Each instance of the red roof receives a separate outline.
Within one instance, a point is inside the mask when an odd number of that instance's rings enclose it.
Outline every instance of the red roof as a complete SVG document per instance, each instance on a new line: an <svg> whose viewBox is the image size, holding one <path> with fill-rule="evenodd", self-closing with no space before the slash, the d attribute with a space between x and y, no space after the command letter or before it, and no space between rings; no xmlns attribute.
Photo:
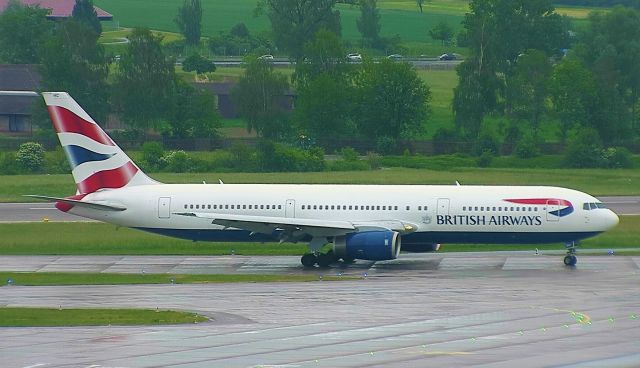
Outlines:
<svg viewBox="0 0 640 368"><path fill-rule="evenodd" d="M30 6L37 5L45 9L51 9L51 11L47 18L64 18L71 17L73 9L75 4L75 0L19 0L22 4ZM99 20L112 20L113 16L109 13L95 6L94 6ZM0 0L0 10L5 9L9 2L9 0Z"/></svg>

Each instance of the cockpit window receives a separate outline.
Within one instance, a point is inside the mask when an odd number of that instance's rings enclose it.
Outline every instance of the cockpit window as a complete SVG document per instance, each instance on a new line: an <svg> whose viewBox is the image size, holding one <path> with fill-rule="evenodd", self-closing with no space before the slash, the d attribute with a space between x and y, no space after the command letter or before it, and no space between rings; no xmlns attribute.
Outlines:
<svg viewBox="0 0 640 368"><path fill-rule="evenodd" d="M601 209L605 209L606 207L603 203L599 202L595 202L597 203L584 203L583 206L583 210L590 210Z"/></svg>

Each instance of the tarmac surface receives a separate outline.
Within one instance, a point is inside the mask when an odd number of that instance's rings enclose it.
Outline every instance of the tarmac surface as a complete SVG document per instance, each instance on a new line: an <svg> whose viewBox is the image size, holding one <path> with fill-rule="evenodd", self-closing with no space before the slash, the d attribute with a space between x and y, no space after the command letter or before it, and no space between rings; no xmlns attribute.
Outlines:
<svg viewBox="0 0 640 368"><path fill-rule="evenodd" d="M0 222L41 222L44 218L48 221L64 222L83 221L94 221L92 220L69 214L60 211L55 208L53 203L41 202L35 203L0 203ZM611 196L598 198L609 208L619 215L640 215L640 196Z"/></svg>
<svg viewBox="0 0 640 368"><path fill-rule="evenodd" d="M87 307L137 307L196 311L212 318L208 323L173 326L43 328L0 328L0 366L5 367L424 367L428 366L459 367L637 367L640 363L640 257L604 256L580 256L577 268L563 267L561 255L535 255L531 252L501 252L497 253L403 254L399 260L382 262L359 262L349 266L304 270L299 264L299 257L68 257L22 256L0 257L0 271L61 271L177 273L256 273L317 274L319 281L303 283L270 283L106 286L0 287L0 305L15 306ZM320 281L322 275L353 276L357 278L338 282Z"/></svg>

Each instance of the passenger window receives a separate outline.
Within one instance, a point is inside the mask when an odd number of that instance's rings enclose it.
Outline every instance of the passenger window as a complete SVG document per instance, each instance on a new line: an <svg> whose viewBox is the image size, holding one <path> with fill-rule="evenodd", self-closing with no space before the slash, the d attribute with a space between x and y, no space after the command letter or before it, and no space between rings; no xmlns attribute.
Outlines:
<svg viewBox="0 0 640 368"><path fill-rule="evenodd" d="M398 206L394 206L394 210L397 211L398 210Z"/></svg>
<svg viewBox="0 0 640 368"><path fill-rule="evenodd" d="M196 209L199 209L199 205L196 205Z"/></svg>
<svg viewBox="0 0 640 368"><path fill-rule="evenodd" d="M418 211L421 211L422 209L422 207L420 206L418 206Z"/></svg>
<svg viewBox="0 0 640 368"><path fill-rule="evenodd" d="M376 206L376 210L380 210L380 206Z"/></svg>
<svg viewBox="0 0 640 368"><path fill-rule="evenodd" d="M406 210L409 211L410 210L410 206L406 206Z"/></svg>
<svg viewBox="0 0 640 368"><path fill-rule="evenodd" d="M264 209L264 205L260 205L260 209Z"/></svg>

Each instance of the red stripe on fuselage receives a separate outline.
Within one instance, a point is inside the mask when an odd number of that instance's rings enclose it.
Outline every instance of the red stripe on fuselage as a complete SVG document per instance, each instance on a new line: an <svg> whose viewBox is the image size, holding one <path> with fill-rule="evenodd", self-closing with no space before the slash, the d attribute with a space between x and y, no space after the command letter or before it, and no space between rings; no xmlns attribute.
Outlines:
<svg viewBox="0 0 640 368"><path fill-rule="evenodd" d="M68 212L70 209L74 207L74 205L64 202L56 202L55 207L59 210L64 212ZM78 195L67 197L66 196L67 199L80 200L86 196L86 194L80 194L82 195Z"/></svg>
<svg viewBox="0 0 640 368"><path fill-rule="evenodd" d="M48 106L49 114L52 120L57 133L75 133L86 136L102 144L113 146L113 142L99 126L83 119L74 113L65 108L58 106Z"/></svg>
<svg viewBox="0 0 640 368"><path fill-rule="evenodd" d="M78 190L83 194L95 192L99 189L108 188L114 189L123 187L129 183L129 182L138 171L138 168L130 161L124 165L116 169L100 171L90 176L86 179L77 184Z"/></svg>
<svg viewBox="0 0 640 368"><path fill-rule="evenodd" d="M518 204L542 205L553 205L568 206L572 206L571 202L563 199L545 198L533 198L531 199L505 199L505 201Z"/></svg>

